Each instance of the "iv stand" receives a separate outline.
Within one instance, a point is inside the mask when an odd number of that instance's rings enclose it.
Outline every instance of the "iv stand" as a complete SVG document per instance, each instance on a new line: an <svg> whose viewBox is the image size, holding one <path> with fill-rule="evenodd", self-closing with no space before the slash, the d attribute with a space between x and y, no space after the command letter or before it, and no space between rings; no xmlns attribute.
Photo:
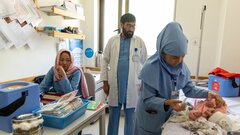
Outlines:
<svg viewBox="0 0 240 135"><path fill-rule="evenodd" d="M198 52L197 67L195 79L196 80L196 84L197 84L199 80L197 79L199 79L199 75L200 61L201 53L202 39L203 35L204 21L206 9L206 5L204 5L202 9L201 17L200 30L201 30L200 37L199 48Z"/></svg>

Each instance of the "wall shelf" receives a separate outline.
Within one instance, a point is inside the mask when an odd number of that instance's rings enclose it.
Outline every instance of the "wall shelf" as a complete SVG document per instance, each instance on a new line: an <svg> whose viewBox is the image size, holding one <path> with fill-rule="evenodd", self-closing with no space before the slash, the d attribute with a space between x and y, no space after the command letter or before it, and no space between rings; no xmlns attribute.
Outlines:
<svg viewBox="0 0 240 135"><path fill-rule="evenodd" d="M40 7L39 9L44 12L46 12L49 16L53 15L51 16L58 15L62 16L66 19L74 19L85 20L85 16L81 16L73 12L66 10L56 7Z"/></svg>
<svg viewBox="0 0 240 135"><path fill-rule="evenodd" d="M72 34L60 32L53 30L45 30L35 29L39 32L41 32L46 33L51 36L58 38L75 38L84 40L85 39L85 35L83 34Z"/></svg>

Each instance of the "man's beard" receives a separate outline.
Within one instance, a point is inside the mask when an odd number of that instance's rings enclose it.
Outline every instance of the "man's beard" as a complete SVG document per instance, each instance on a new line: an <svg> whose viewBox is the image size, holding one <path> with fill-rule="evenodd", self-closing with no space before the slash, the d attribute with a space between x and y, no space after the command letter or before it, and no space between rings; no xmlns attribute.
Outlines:
<svg viewBox="0 0 240 135"><path fill-rule="evenodd" d="M132 38L132 37L134 34L134 32L130 31L125 31L127 30L123 29L123 33L126 39L127 38Z"/></svg>

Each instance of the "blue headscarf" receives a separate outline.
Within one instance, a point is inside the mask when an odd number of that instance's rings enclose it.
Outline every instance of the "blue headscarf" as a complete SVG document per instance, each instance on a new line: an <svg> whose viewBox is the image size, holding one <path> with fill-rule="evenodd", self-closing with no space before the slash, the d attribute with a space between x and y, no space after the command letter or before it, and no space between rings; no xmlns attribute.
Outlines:
<svg viewBox="0 0 240 135"><path fill-rule="evenodd" d="M170 89L170 85L169 84L173 78L177 80L177 86L179 89L185 85L188 82L190 74L187 67L184 62L181 63L175 67L172 66L166 63L163 57L161 56L162 52L175 56L183 56L188 53L187 52L187 42L188 42L184 34L183 33L182 28L180 24L176 22L172 22L168 24L167 24L163 30L162 30L158 36L157 41L156 47L157 49L156 53L149 58L146 62L141 72L140 73L139 78L145 83L161 92L162 96L170 96L168 91L166 90Z"/></svg>

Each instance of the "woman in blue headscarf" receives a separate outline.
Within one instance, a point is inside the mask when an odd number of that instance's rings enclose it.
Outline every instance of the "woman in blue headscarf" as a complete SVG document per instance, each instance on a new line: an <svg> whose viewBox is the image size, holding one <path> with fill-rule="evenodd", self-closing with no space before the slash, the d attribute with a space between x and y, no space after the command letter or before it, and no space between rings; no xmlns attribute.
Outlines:
<svg viewBox="0 0 240 135"><path fill-rule="evenodd" d="M161 128L171 114L172 110L179 111L185 110L185 105L181 101L177 99L178 95L178 90L182 89L186 97L197 98L216 98L219 102L223 104L224 102L220 96L216 94L208 92L207 90L196 88L192 83L189 70L187 66L183 61L184 56L187 54L187 40L183 32L180 24L176 22L171 22L164 28L158 36L157 41L157 49L156 53L149 58L146 62L139 76L142 81L141 89L141 93L139 98L137 107L136 111L136 115L135 128L134 135L157 135L161 134Z"/></svg>

